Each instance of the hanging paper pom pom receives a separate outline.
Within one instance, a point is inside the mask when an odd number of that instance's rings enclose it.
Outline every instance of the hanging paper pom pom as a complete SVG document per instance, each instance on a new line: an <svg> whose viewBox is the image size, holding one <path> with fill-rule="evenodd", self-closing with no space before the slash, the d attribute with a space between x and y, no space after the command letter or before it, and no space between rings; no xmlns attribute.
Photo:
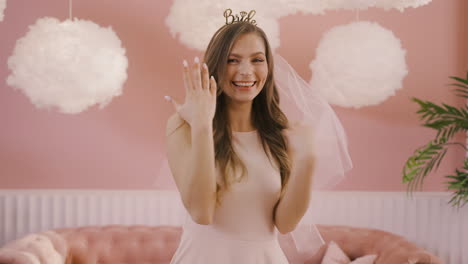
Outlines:
<svg viewBox="0 0 468 264"><path fill-rule="evenodd" d="M3 21L4 17L4 11L6 7L6 0L0 0L0 22Z"/></svg>
<svg viewBox="0 0 468 264"><path fill-rule="evenodd" d="M372 7L383 8L387 10L390 9L397 9L403 12L405 8L413 7L414 8L427 4L433 0L330 0L325 2L327 3L326 9L332 10L341 9L355 10L358 9L367 9Z"/></svg>
<svg viewBox="0 0 468 264"><path fill-rule="evenodd" d="M373 7L388 9L392 9L393 8L402 11L406 8L412 7L416 8L420 6L425 5L433 0L329 0L321 1L299 0L276 0L281 2L283 9L291 11L292 10L306 14L324 14L325 11L332 10L344 9L349 10L364 10ZM293 11L288 13L294 13Z"/></svg>
<svg viewBox="0 0 468 264"><path fill-rule="evenodd" d="M76 19L61 22L54 18L41 18L34 25L30 26L29 31L24 37L18 40L12 55L8 60L8 66L12 72L7 80L7 84L22 91L36 107L41 108L57 107L61 113L78 113L98 103L101 109L111 101L113 97L121 95L124 82L127 78L127 72L128 61L120 40L111 28L103 28L90 21Z"/></svg>
<svg viewBox="0 0 468 264"><path fill-rule="evenodd" d="M405 58L406 51L402 49L400 42L391 31L384 28L376 23L363 21L335 27L326 33L318 45L316 58L310 65L313 73L311 83L312 88L319 90L329 103L345 107L359 107L379 104L389 97L394 95L396 91L402 87L402 80L408 74Z"/></svg>
<svg viewBox="0 0 468 264"><path fill-rule="evenodd" d="M374 6L379 0L327 0L326 3L326 9L329 10L335 10L342 9L351 10L355 10L359 9L364 10Z"/></svg>
<svg viewBox="0 0 468 264"><path fill-rule="evenodd" d="M318 15L319 14L324 14L329 4L327 1L322 1L300 0L274 0L279 3L276 5L283 11L278 15L283 16L292 15L297 13L310 14Z"/></svg>
<svg viewBox="0 0 468 264"><path fill-rule="evenodd" d="M268 8L265 8L264 2L259 1L255 2L247 0L222 0L218 1L204 0L175 0L166 19L166 25L168 26L173 37L178 37L181 42L188 47L198 50L205 50L212 36L225 22L223 15L224 10L228 8L232 9L236 13L244 11L256 10L255 20L259 23L256 24L265 31L269 39L271 47L275 49L280 46L278 18L296 13L311 14L323 14L328 10L346 9L349 10L368 9L370 7L376 7L388 9L393 8L398 9L402 12L405 8L412 7L416 8L432 1L430 0L325 0L314 1L308 0L272 0L268 2Z"/></svg>
<svg viewBox="0 0 468 264"><path fill-rule="evenodd" d="M277 0L282 8L283 12L282 16L294 14L299 13L305 14L322 15L328 10L343 9L350 9L354 10L359 9L366 9L369 7L374 5L376 0L320 0L316 1L306 0Z"/></svg>
<svg viewBox="0 0 468 264"><path fill-rule="evenodd" d="M279 25L276 18L285 12L279 7L265 9L264 5L244 0L224 0L220 1L198 0L175 0L166 19L166 25L168 26L173 37L178 37L181 42L188 47L198 50L205 50L211 38L218 29L224 25L226 20L223 15L224 11L228 8L232 9L233 14L238 14L242 11L248 12L252 10L256 10L256 15L252 18L257 21L257 25L264 30L267 35L272 49L279 47ZM267 13L263 12L268 9Z"/></svg>
<svg viewBox="0 0 468 264"><path fill-rule="evenodd" d="M432 1L433 0L380 0L376 2L376 7L384 8L385 10L392 9L392 8L397 9L402 12L407 8L417 8L421 6L426 5Z"/></svg>

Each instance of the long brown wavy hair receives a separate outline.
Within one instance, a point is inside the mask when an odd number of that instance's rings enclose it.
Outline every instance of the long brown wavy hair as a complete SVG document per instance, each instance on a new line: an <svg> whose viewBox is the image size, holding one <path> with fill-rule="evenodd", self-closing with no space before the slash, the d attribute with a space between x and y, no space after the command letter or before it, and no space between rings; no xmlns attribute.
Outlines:
<svg viewBox="0 0 468 264"><path fill-rule="evenodd" d="M265 46L266 56L268 67L268 75L263 88L253 101L251 113L251 117L254 125L261 139L262 145L271 162L273 158L280 171L282 187L280 197L284 194L285 187L288 181L291 169L291 163L287 153L288 144L287 140L282 131L288 127L288 120L285 114L281 110L279 106L280 100L277 87L274 82L274 77L273 58L270 46L265 33L262 29L247 22L240 22L221 27L213 36L205 52L204 60L208 67L210 72L210 76L214 76L218 83L216 111L213 121L213 125L215 156L216 163L222 174L222 178L224 186L217 185L217 204L219 204L223 192L228 190L233 183L241 181L246 175L246 167L234 151L232 144L232 133L227 108L226 96L223 92L223 85L229 55L236 40L242 35L252 33L257 35L262 38ZM236 173L239 166L242 172L240 178L235 178Z"/></svg>

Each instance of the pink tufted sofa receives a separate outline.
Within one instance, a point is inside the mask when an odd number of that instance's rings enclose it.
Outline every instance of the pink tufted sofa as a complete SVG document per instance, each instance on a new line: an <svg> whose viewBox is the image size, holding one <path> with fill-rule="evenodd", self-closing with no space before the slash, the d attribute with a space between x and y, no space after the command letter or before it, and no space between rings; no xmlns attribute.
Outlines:
<svg viewBox="0 0 468 264"><path fill-rule="evenodd" d="M178 245L182 231L182 227L170 226L116 226L88 227L60 229L30 235L9 243L0 249L0 264L121 264L125 263L134 264L148 264L169 263ZM390 233L372 229L357 228L342 226L331 226L319 225L318 228L327 243L333 239L352 259L369 254L379 254L375 264L443 264L438 258L401 237ZM319 264L325 252L325 245L314 255L300 254L294 250L291 236L279 236L280 245L291 263Z"/></svg>

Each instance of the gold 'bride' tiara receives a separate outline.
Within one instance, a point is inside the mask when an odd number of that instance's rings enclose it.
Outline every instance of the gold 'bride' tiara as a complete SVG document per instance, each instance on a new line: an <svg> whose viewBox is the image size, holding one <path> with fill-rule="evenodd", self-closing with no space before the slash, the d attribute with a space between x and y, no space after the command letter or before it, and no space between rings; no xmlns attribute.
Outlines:
<svg viewBox="0 0 468 264"><path fill-rule="evenodd" d="M241 11L240 13L240 17L238 14L232 15L232 10L230 9L226 9L224 12L224 16L226 19L226 25L228 25L240 22L248 22L254 25L256 25L256 21L252 19L256 13L256 11L254 10L252 10L248 13L244 11Z"/></svg>

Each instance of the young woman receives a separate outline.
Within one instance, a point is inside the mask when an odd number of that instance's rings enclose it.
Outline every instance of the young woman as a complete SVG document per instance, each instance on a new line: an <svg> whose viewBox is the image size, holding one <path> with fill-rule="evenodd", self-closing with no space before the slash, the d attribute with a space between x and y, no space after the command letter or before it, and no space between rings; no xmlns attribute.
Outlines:
<svg viewBox="0 0 468 264"><path fill-rule="evenodd" d="M171 263L237 263L258 263L283 264L288 262L277 241L277 230L283 234L293 231L308 208L314 164L312 128L303 124L290 124L279 106L279 94L274 81L273 57L266 35L262 29L247 22L239 22L223 26L217 31L211 40L206 51L203 63L196 58L192 67L184 60L185 103L181 104L167 96L177 111L167 121L167 141L169 165L184 205L190 217L185 225L180 244Z"/></svg>

